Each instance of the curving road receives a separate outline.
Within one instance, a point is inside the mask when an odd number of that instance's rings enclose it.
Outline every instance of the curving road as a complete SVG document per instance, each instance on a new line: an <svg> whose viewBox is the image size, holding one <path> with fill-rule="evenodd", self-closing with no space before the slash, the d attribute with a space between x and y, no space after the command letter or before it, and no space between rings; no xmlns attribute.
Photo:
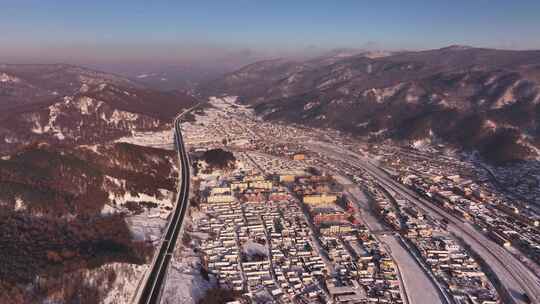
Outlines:
<svg viewBox="0 0 540 304"><path fill-rule="evenodd" d="M177 192L176 204L171 217L166 228L166 232L163 236L157 253L154 257L151 267L143 279L141 288L137 292L133 303L142 304L159 303L163 282L166 275L169 263L175 248L176 243L181 231L184 218L189 206L189 193L190 171L188 155L185 148L180 125L181 118L187 111L177 117L174 122L175 143L180 164L179 181Z"/></svg>

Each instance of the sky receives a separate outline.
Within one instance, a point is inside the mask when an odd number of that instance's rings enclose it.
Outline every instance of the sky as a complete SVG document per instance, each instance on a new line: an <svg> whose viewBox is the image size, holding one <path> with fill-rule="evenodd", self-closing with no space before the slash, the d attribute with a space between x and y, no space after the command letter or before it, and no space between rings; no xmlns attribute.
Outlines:
<svg viewBox="0 0 540 304"><path fill-rule="evenodd" d="M338 48L381 49L385 50L438 48L454 44L511 49L540 49L540 0L464 0L442 1L436 0L380 1L346 0L288 0L214 0L183 1L135 0L0 0L0 61L57 62L173 62L270 56L307 55Z"/></svg>

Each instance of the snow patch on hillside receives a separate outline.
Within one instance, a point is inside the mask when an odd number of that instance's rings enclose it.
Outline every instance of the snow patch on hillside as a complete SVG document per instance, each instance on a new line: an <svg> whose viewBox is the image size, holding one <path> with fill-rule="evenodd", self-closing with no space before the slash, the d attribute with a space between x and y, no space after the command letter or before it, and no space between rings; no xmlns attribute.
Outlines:
<svg viewBox="0 0 540 304"><path fill-rule="evenodd" d="M80 145L79 148L82 148L93 152L100 155L103 154L99 151L98 146L99 145Z"/></svg>
<svg viewBox="0 0 540 304"><path fill-rule="evenodd" d="M206 290L213 286L211 283L204 280L201 276L196 274L193 269L187 271L180 264L173 262L169 271L167 279L166 286L163 297L165 299L170 299L172 301L164 300L164 303L193 304L197 303L204 295Z"/></svg>
<svg viewBox="0 0 540 304"><path fill-rule="evenodd" d="M493 121L488 119L484 121L484 127L487 129L493 130L497 129L497 124Z"/></svg>
<svg viewBox="0 0 540 304"><path fill-rule="evenodd" d="M320 105L320 102L316 101L312 101L314 102L309 102L305 104L303 108L305 112L306 111L307 111L315 107Z"/></svg>
<svg viewBox="0 0 540 304"><path fill-rule="evenodd" d="M123 263L110 263L92 270L88 270L85 276L85 280L89 285L98 287L100 291L105 292L101 297L101 303L106 304L113 304L130 303L138 287L140 281L149 267L149 265L138 265Z"/></svg>
<svg viewBox="0 0 540 304"><path fill-rule="evenodd" d="M317 88L321 90L327 88L336 83L340 80L335 78L331 78L327 80L318 85Z"/></svg>
<svg viewBox="0 0 540 304"><path fill-rule="evenodd" d="M382 128L384 129L381 129L377 131L370 132L370 135L375 136L379 136L386 133L389 130L386 128Z"/></svg>
<svg viewBox="0 0 540 304"><path fill-rule="evenodd" d="M382 103L394 96L403 88L404 84L405 83L399 83L393 86L382 88L372 88L365 91L361 94L365 97L371 97L375 99L377 103Z"/></svg>
<svg viewBox="0 0 540 304"><path fill-rule="evenodd" d="M120 142L133 144L142 146L153 147L161 148L170 150L174 150L173 139L174 141L174 134L172 130L169 129L160 131L152 132L133 132L133 136L123 137L114 142Z"/></svg>
<svg viewBox="0 0 540 304"><path fill-rule="evenodd" d="M72 97L65 96L62 101L49 106L48 109L49 110L48 117L48 121L45 125L41 125L39 115L35 114L28 117L28 120L33 123L31 131L36 134L42 134L47 133L51 134L59 140L63 140L67 137L62 133L62 130L58 127L56 123L59 116L62 113L63 109L73 101Z"/></svg>
<svg viewBox="0 0 540 304"><path fill-rule="evenodd" d="M89 90L89 86L85 83L84 82L79 90L79 92L84 93L88 92Z"/></svg>
<svg viewBox="0 0 540 304"><path fill-rule="evenodd" d="M519 80L514 83L504 91L504 92L496 101L492 106L492 109L499 109L510 104L511 104L517 100L516 96L514 95L514 91L517 86L521 83L521 80Z"/></svg>
<svg viewBox="0 0 540 304"><path fill-rule="evenodd" d="M117 212L125 212L130 213L125 204L128 202L145 203L152 203L158 205L155 207L148 207L144 204L140 204L141 210L132 215L126 217L126 223L134 239L140 241L147 241L155 243L160 239L168 217L173 208L175 193L165 189L158 189L158 194L152 195L141 193L134 193L122 190L127 188L126 180L116 178L109 176L105 176L104 186L109 192L109 203L105 205L102 210L102 214L109 214Z"/></svg>
<svg viewBox="0 0 540 304"><path fill-rule="evenodd" d="M32 124L31 131L33 133L38 134L42 134L46 131L44 131L44 126L41 125L41 121L40 116L38 113L30 113L25 116L26 121L27 121Z"/></svg>
<svg viewBox="0 0 540 304"><path fill-rule="evenodd" d="M173 208L175 193L165 189L159 189L158 195L150 195L143 193L135 193L127 192L121 193L113 190L109 191L109 207L104 208L101 212L116 212L115 208L110 208L112 205L123 209L126 202L134 202L141 203L145 202L158 204L156 208L148 208L141 206L143 211L139 214L133 215L126 218L126 222L133 236L137 240L142 240L156 242L161 238L162 231L166 224L169 215ZM125 181L116 179L111 177L105 177L111 184L120 185L125 185Z"/></svg>
<svg viewBox="0 0 540 304"><path fill-rule="evenodd" d="M405 98L408 103L414 103L418 101L419 100L419 96L414 94L415 93L407 93L406 98Z"/></svg>
<svg viewBox="0 0 540 304"><path fill-rule="evenodd" d="M15 200L15 205L14 210L17 211L21 211L26 210L26 204L21 197L17 197Z"/></svg>
<svg viewBox="0 0 540 304"><path fill-rule="evenodd" d="M108 121L109 122L116 125L120 124L121 122L128 121L132 121L130 122L136 121L139 117L139 115L134 113L124 111L120 111L115 109L112 114Z"/></svg>
<svg viewBox="0 0 540 304"><path fill-rule="evenodd" d="M126 187L126 181L122 179L122 180L117 178L106 175L105 176L105 181L114 185L121 189L125 189Z"/></svg>
<svg viewBox="0 0 540 304"><path fill-rule="evenodd" d="M537 160L540 160L540 150L538 147L531 143L531 139L533 139L528 135L521 135L517 142L519 144L526 147L535 154L535 157L533 157Z"/></svg>
<svg viewBox="0 0 540 304"><path fill-rule="evenodd" d="M126 222L134 239L138 241L146 241L151 242L155 244L160 240L164 229L167 223L166 219L159 217L159 212L151 211L147 211L142 214L138 215L130 216L126 218Z"/></svg>
<svg viewBox="0 0 540 304"><path fill-rule="evenodd" d="M356 124L356 127L361 128L367 127L370 123L369 121L365 121L367 122L363 122Z"/></svg>
<svg viewBox="0 0 540 304"><path fill-rule="evenodd" d="M290 75L286 80L287 84L291 84L295 82L297 82L298 78L298 74L295 73L295 74Z"/></svg>
<svg viewBox="0 0 540 304"><path fill-rule="evenodd" d="M128 191L121 195L115 193L109 192L109 200L112 204L113 200L117 204L122 205L129 201L134 202L152 202L156 203L160 206L168 207L172 207L172 200L174 193L168 190L164 189L159 189L159 195L149 195L145 193L132 193ZM107 177L110 179L112 177Z"/></svg>
<svg viewBox="0 0 540 304"><path fill-rule="evenodd" d="M78 98L77 102L77 106L80 111L82 115L88 115L94 113L99 106L101 106L101 102L95 102L95 100L89 97L85 96Z"/></svg>
<svg viewBox="0 0 540 304"><path fill-rule="evenodd" d="M21 79L17 77L9 75L10 74L4 73L0 73L0 83L20 83L21 81Z"/></svg>

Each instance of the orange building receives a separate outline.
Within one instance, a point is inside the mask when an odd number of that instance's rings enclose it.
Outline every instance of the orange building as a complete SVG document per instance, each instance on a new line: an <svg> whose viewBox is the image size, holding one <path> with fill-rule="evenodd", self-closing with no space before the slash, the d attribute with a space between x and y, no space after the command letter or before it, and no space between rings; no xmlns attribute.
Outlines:
<svg viewBox="0 0 540 304"><path fill-rule="evenodd" d="M297 153L293 155L293 160L300 161L306 160L305 159L305 154L301 153Z"/></svg>

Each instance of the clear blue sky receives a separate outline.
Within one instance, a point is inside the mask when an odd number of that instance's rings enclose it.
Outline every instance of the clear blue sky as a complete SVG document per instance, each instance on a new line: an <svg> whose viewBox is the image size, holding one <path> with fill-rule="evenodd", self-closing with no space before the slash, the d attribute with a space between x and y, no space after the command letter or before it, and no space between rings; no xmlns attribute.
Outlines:
<svg viewBox="0 0 540 304"><path fill-rule="evenodd" d="M106 58L139 58L157 56L173 59L178 51L187 57L224 50L247 49L258 51L297 51L351 47L370 47L386 49L417 49L434 48L455 44L505 48L540 49L540 0L459 0L391 1L333 0L317 1L291 0L287 1L267 0L164 1L116 0L0 0L1 55L11 57L61 56Z"/></svg>

